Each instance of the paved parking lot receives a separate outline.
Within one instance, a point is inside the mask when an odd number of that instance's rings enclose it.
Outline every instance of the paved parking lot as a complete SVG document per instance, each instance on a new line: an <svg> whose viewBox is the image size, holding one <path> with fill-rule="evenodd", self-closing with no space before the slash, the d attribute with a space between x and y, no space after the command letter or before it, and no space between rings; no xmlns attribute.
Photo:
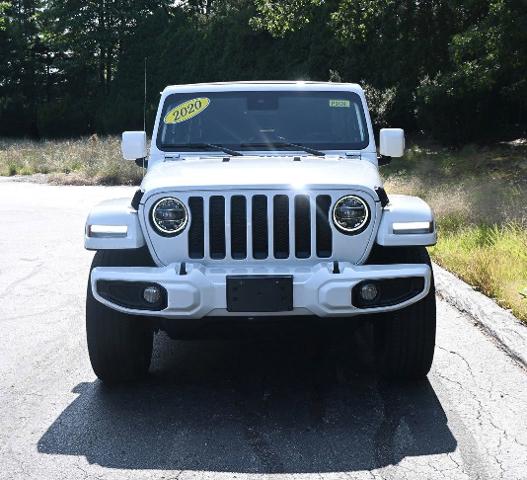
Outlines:
<svg viewBox="0 0 527 480"><path fill-rule="evenodd" d="M121 187L61 187L0 181L0 373L0 479L150 479L229 478L476 479L527 480L527 375L466 317L445 302L438 301L438 337L435 364L427 382L409 387L381 382L372 372L372 358L367 328L337 333L325 329L294 336L255 335L247 339L174 343L163 335L157 335L151 379L140 385L109 391L97 381L90 367L85 344L84 319L85 288L92 254L83 250L82 240L85 217L92 204L105 198L132 195L133 189Z"/></svg>

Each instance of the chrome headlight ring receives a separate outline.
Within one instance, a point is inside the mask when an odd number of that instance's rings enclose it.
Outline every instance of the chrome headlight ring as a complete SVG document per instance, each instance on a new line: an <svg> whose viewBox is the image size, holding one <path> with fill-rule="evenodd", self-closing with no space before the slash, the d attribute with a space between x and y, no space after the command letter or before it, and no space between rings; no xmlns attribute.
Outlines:
<svg viewBox="0 0 527 480"><path fill-rule="evenodd" d="M189 217L187 209L183 202L174 197L164 197L156 202L151 209L150 214L150 221L155 232L163 236L175 236L182 232L187 226Z"/></svg>
<svg viewBox="0 0 527 480"><path fill-rule="evenodd" d="M370 219L370 209L366 201L360 197L355 195L347 195L341 198L334 204L332 215L333 222L336 228L343 233L349 235L354 235L360 233L368 226Z"/></svg>

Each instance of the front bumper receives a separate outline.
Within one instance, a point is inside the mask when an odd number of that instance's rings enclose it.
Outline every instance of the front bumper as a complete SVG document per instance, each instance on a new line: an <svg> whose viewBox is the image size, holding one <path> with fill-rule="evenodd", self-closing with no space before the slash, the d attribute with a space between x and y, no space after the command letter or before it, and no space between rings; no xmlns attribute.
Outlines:
<svg viewBox="0 0 527 480"><path fill-rule="evenodd" d="M430 290L432 275L431 268L424 264L367 265L358 266L343 262L339 263L336 274L333 262L324 262L310 266L235 266L207 267L200 264L186 264L184 270L178 262L165 267L97 267L92 270L90 279L93 295L100 302L113 309L130 314L178 319L197 319L209 316L254 316L315 315L321 317L339 317L391 311L405 307L424 298ZM257 312L228 312L227 307L226 279L232 275L291 275L293 279L293 311L265 313ZM351 290L355 285L366 280L379 280L413 278L423 278L422 289L411 297L397 304L380 307L360 308L352 304ZM123 307L102 297L96 288L99 281L132 282L150 283L162 286L166 291L166 308L155 311Z"/></svg>

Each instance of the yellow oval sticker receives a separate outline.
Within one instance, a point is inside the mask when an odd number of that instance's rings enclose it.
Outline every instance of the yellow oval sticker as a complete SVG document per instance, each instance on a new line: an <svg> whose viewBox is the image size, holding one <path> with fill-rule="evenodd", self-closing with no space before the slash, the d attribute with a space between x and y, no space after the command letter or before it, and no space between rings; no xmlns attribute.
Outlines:
<svg viewBox="0 0 527 480"><path fill-rule="evenodd" d="M164 124L176 124L184 122L203 112L210 104L210 99L205 97L201 98L196 98L183 102L172 109L164 116Z"/></svg>

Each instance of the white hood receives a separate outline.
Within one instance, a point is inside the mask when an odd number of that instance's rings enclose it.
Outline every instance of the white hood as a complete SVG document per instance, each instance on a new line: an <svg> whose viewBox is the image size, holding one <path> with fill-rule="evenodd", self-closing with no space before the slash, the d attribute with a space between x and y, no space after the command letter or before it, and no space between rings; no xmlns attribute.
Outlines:
<svg viewBox="0 0 527 480"><path fill-rule="evenodd" d="M142 189L147 192L172 189L181 190L237 188L257 189L267 187L273 188L292 187L296 188L316 186L334 188L361 186L372 190L382 184L377 167L367 160L328 156L323 158L310 156L295 157L291 156L256 156L228 157L229 161L223 161L223 157L192 157L181 160L169 160L156 163L150 167L142 183Z"/></svg>

